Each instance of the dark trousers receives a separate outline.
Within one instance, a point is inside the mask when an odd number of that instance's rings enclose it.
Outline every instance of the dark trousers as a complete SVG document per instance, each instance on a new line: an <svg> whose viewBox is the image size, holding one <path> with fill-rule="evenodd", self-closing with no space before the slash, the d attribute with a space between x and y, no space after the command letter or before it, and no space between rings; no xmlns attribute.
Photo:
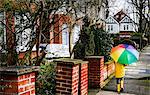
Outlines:
<svg viewBox="0 0 150 95"><path fill-rule="evenodd" d="M118 84L120 84L122 80L123 82L124 80L123 76L122 78L116 78L117 85Z"/></svg>

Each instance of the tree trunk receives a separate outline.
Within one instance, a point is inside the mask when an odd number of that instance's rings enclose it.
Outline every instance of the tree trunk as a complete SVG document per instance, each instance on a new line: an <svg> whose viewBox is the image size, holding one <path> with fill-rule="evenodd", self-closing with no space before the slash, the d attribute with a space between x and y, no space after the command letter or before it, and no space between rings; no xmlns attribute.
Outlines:
<svg viewBox="0 0 150 95"><path fill-rule="evenodd" d="M6 15L6 33L7 37L6 35L7 45L8 54L7 59L7 65L15 65L17 61L17 54L15 46L16 46L15 40L14 25L14 21L13 12L7 12Z"/></svg>

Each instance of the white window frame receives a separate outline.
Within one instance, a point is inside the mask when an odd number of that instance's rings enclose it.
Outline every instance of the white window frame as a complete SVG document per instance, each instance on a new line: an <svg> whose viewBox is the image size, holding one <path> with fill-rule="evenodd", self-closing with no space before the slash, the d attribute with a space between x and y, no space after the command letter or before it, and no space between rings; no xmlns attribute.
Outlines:
<svg viewBox="0 0 150 95"><path fill-rule="evenodd" d="M69 45L69 34L68 25L67 24L63 24L62 27L62 45Z"/></svg>

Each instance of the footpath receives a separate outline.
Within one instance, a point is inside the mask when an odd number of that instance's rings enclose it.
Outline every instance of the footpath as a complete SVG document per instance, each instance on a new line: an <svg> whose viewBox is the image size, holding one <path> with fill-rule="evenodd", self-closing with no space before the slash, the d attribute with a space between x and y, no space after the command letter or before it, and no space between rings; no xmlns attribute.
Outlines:
<svg viewBox="0 0 150 95"><path fill-rule="evenodd" d="M89 95L150 95L150 45L146 47L140 52L140 57L138 62L132 64L126 67L125 84L125 86L124 84L125 89L123 93L119 94L116 93L116 82L115 78L112 78L108 84L102 89L101 90L99 89L90 90L90 91Z"/></svg>

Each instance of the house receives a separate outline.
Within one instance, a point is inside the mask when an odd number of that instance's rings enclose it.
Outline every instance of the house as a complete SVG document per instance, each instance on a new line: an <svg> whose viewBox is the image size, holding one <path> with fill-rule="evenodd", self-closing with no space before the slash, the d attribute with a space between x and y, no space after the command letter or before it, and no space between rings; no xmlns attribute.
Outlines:
<svg viewBox="0 0 150 95"><path fill-rule="evenodd" d="M70 16L58 13L56 13L49 16L49 21L53 21L51 20L54 19L54 24L49 26L47 30L47 31L42 32L41 36L41 40L40 47L41 48L46 46L46 50L47 54L46 56L47 58L56 57L68 57L70 56L69 49L69 34L70 30L69 29L69 25L71 20ZM8 43L7 40L7 36L6 36L9 30L9 29L4 25L5 23L7 27L8 22L12 24L12 30L16 35L16 51L18 52L19 56L19 58L23 58L23 57L25 53L28 49L28 45L31 40L31 37L29 36L34 36L33 31L34 31L37 30L40 25L37 19L37 25L35 25L34 30L31 29L31 27L29 28L24 29L24 25L25 26L30 23L27 18L27 17L31 17L27 15L29 14L27 12L24 16L24 14L21 15L16 12L13 14L12 19L11 17L8 21L7 14L7 13L2 10L0 13L0 47L0 51L4 51L5 47L4 46ZM36 47L35 44L32 50L32 55L31 53L32 58L36 56ZM32 9L35 10L35 6L31 4ZM25 21L23 23L19 22L21 21ZM54 18L52 18L52 15L54 16ZM4 23L4 24L2 23L3 21Z"/></svg>
<svg viewBox="0 0 150 95"><path fill-rule="evenodd" d="M114 34L119 33L120 29L119 31L119 23L113 16L109 16L106 20L106 31L107 31L112 34Z"/></svg>
<svg viewBox="0 0 150 95"><path fill-rule="evenodd" d="M49 44L45 43L46 42L41 42L40 46L43 47L47 46L46 47L46 51L47 53L46 58L59 57L70 57L69 46L69 37L70 31L69 27L71 19L69 16L66 16L62 14L55 14L55 18L53 19L58 20L58 21L53 25L49 27L54 29L53 30L49 29L50 30L46 33L48 34L43 35L46 37L46 35L48 40L49 38Z"/></svg>
<svg viewBox="0 0 150 95"><path fill-rule="evenodd" d="M135 28L136 24L135 26L134 22L128 15L123 12L123 10L122 10L120 11L116 14L113 16L109 16L106 20L106 31L112 34L119 34L120 38L129 38L132 36L130 34L137 31L135 31Z"/></svg>

